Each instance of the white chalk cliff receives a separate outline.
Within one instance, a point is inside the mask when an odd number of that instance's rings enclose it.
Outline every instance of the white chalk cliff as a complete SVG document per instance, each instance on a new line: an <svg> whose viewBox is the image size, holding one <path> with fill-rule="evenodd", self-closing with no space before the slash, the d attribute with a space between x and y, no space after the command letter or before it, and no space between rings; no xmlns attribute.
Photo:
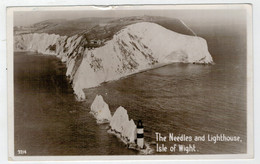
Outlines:
<svg viewBox="0 0 260 164"><path fill-rule="evenodd" d="M97 121L97 123L109 123L111 132L118 135L119 138L126 143L135 143L136 135L136 126L132 118L130 121L126 109L122 107L118 107L112 117L110 112L108 104L104 101L102 96L101 95L97 95L94 100L91 106L91 110L90 113L93 114Z"/></svg>
<svg viewBox="0 0 260 164"><path fill-rule="evenodd" d="M66 62L67 70L66 75L70 77L74 91L77 96L78 100L84 100L85 96L83 89L97 86L104 82L114 80L148 69L175 62L192 63L203 63L207 64L213 62L210 54L208 50L206 41L202 38L195 36L183 35L167 29L155 23L142 22L130 25L119 31L114 35L112 39L108 41L102 46L94 49L86 48L86 40L83 35L75 35L71 37L45 34L27 34L14 36L14 51L34 51L42 53L55 55L60 58L64 62Z"/></svg>
<svg viewBox="0 0 260 164"><path fill-rule="evenodd" d="M111 112L110 112L108 104L104 101L102 96L101 95L97 95L94 100L92 104L91 105L91 109L90 113L96 118L98 124L99 123L106 123L110 122L111 118Z"/></svg>
<svg viewBox="0 0 260 164"><path fill-rule="evenodd" d="M120 134L122 139L128 143L134 143L136 138L136 126L133 120L129 120L129 117L127 113L127 110L120 106L116 111L112 117L110 123L111 130L115 131L115 132Z"/></svg>

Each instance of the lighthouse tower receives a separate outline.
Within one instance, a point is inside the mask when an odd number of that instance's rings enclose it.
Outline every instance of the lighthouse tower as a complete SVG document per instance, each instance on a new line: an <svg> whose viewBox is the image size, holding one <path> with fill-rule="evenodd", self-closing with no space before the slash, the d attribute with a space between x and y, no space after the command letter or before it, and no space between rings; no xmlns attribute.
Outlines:
<svg viewBox="0 0 260 164"><path fill-rule="evenodd" d="M144 147L144 128L142 124L142 122L143 121L139 120L137 126L137 146L141 148L142 150Z"/></svg>

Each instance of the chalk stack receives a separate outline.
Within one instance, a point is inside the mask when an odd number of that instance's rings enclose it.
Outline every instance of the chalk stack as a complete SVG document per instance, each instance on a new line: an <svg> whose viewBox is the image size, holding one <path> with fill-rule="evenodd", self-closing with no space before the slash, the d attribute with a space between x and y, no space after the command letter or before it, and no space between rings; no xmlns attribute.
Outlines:
<svg viewBox="0 0 260 164"><path fill-rule="evenodd" d="M141 148L142 150L144 147L144 128L141 120L139 120L137 126L137 146Z"/></svg>

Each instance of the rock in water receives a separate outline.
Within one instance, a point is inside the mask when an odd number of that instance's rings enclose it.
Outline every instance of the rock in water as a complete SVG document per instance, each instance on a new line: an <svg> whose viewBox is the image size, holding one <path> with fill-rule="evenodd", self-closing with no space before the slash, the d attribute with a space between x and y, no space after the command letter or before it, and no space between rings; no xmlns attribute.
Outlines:
<svg viewBox="0 0 260 164"><path fill-rule="evenodd" d="M129 122L129 117L127 113L126 109L120 106L116 111L111 119L110 123L111 129L112 130L116 132L116 133L120 133L123 140L129 143L134 143L136 138L136 126L133 120L131 119Z"/></svg>
<svg viewBox="0 0 260 164"><path fill-rule="evenodd" d="M136 126L133 120L131 119L130 121L128 120L123 123L122 128L123 128L122 135L123 137L127 137L124 139L127 139L128 142L133 143L135 142L136 136Z"/></svg>
<svg viewBox="0 0 260 164"><path fill-rule="evenodd" d="M106 123L110 122L111 118L111 112L110 112L108 104L104 101L102 96L101 95L97 95L94 100L91 106L91 110L90 113L94 115L94 116L97 120L97 123Z"/></svg>

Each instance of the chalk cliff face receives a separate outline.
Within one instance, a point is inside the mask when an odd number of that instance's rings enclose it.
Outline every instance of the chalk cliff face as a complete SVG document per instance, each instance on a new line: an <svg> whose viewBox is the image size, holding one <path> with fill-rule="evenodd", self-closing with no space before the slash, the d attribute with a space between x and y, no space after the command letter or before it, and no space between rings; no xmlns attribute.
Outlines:
<svg viewBox="0 0 260 164"><path fill-rule="evenodd" d="M108 104L104 101L102 96L101 95L97 95L94 100L91 106L91 110L90 112L96 119L98 124L99 123L106 123L110 122L111 118L111 112L110 112Z"/></svg>
<svg viewBox="0 0 260 164"><path fill-rule="evenodd" d="M33 51L46 54L56 54L54 50L53 52L49 47L56 44L57 40L61 38L59 35L52 34L50 35L34 33L33 34L19 35L15 36L14 41L14 50L17 51Z"/></svg>
<svg viewBox="0 0 260 164"><path fill-rule="evenodd" d="M129 120L129 115L128 117L127 111L126 109L120 106L116 111L112 117L111 120L110 124L111 130L115 131L117 133L121 134L121 139L129 143L134 143L136 138L136 126L133 120Z"/></svg>
<svg viewBox="0 0 260 164"><path fill-rule="evenodd" d="M174 32L154 23L143 22L126 26L115 34L112 39L107 41L101 46L94 48L89 44L89 42L84 35L75 35L70 37L64 36L44 34L28 34L15 36L14 41L14 51L36 51L45 54L50 54L55 55L60 58L64 62L66 62L67 70L66 75L70 77L74 91L77 96L78 100L84 100L85 96L83 89L97 86L104 82L114 80L148 69L175 62L192 63L203 63L207 64L213 62L210 54L208 50L206 41L202 38L194 36L185 35Z"/></svg>
<svg viewBox="0 0 260 164"><path fill-rule="evenodd" d="M90 112L96 119L98 124L109 123L110 127L110 129L108 132L116 134L120 139L126 143L135 143L136 135L136 126L132 118L130 121L127 112L127 110L121 106L117 108L117 109L113 115L112 117L110 112L108 104L104 101L102 96L101 95L97 95L94 100L91 106L91 110Z"/></svg>

